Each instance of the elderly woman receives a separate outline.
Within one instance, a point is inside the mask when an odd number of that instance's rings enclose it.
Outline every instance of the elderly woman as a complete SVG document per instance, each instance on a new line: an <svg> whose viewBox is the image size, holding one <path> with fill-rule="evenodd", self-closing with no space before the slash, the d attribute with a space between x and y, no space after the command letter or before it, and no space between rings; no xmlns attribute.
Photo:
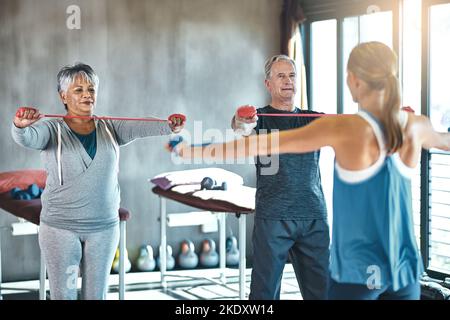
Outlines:
<svg viewBox="0 0 450 320"><path fill-rule="evenodd" d="M39 243L48 271L51 299L77 299L77 280L80 267L82 276L82 299L105 299L107 290L108 277L119 238L119 221L118 212L120 201L120 189L118 181L119 161L119 146L127 144L138 138L160 135L167 135L173 132L179 132L183 126L182 119L170 116L171 122L130 121L118 120L99 120L92 117L96 102L99 79L91 67L82 63L64 67L57 74L58 90L61 100L67 111L67 117L37 122L42 116L36 108L25 108L16 113L12 127L12 137L19 145L41 151L41 156L47 172L46 187L42 195L42 207Z"/></svg>

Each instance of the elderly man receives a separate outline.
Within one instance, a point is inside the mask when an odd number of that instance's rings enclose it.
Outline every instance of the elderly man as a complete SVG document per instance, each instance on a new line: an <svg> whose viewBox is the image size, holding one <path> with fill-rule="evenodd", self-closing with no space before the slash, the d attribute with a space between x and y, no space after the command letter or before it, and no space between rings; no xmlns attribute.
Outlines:
<svg viewBox="0 0 450 320"><path fill-rule="evenodd" d="M283 270L289 256L295 272L303 299L327 299L329 255L329 231L325 201L321 185L319 162L320 151L303 154L283 154L277 159L262 157L256 159L257 188L256 197L256 211L253 235L253 269L252 273L250 299L273 300L280 298L280 287ZM256 115L245 118L240 115L243 108L248 110L249 106L239 108L232 120L232 128L238 133L247 136L256 131L256 134L278 130L284 130L302 127L313 121L315 117L299 117L295 115L314 113L310 111L303 111L293 105L296 92L296 66L294 61L285 55L276 55L267 60L265 67L265 85L271 96L271 104L255 110ZM258 116L258 114L283 114L285 116L279 117ZM271 165L277 170L270 170Z"/></svg>

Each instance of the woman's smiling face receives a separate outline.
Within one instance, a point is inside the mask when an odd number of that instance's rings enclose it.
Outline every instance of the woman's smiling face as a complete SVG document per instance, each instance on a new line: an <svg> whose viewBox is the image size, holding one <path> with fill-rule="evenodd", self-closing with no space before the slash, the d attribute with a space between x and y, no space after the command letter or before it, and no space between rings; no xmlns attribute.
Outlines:
<svg viewBox="0 0 450 320"><path fill-rule="evenodd" d="M93 114L94 106L95 108L97 94L95 86L89 81L85 77L77 76L74 81L70 84L65 92L61 92L60 94L62 102L67 106L68 113L69 115L90 116Z"/></svg>

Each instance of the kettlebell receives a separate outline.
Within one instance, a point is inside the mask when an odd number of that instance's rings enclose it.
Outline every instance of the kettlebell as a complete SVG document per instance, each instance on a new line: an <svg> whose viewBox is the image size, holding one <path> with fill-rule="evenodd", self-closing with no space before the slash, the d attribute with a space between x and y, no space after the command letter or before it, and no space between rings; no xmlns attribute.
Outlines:
<svg viewBox="0 0 450 320"><path fill-rule="evenodd" d="M170 270L174 269L175 265L175 260L173 256L172 255L173 251L171 246L169 245L167 245L166 251L166 255L167 259L166 260L166 270ZM159 248L159 255L156 260L156 264L159 269L161 268L160 262L161 250L161 245Z"/></svg>
<svg viewBox="0 0 450 320"><path fill-rule="evenodd" d="M206 177L202 179L201 184L201 190L205 190L203 189L210 190L227 190L227 183L225 182L221 182L223 183L219 186L218 186L216 181L213 179L209 177Z"/></svg>
<svg viewBox="0 0 450 320"><path fill-rule="evenodd" d="M219 256L217 252L216 251L216 245L213 239L208 238L202 241L202 248L200 258L200 264L205 267L215 267L218 265L219 261Z"/></svg>
<svg viewBox="0 0 450 320"><path fill-rule="evenodd" d="M155 268L156 264L155 260L153 256L153 250L151 246L152 245L142 245L140 249L140 253L139 256L136 261L136 266L139 271L153 271Z"/></svg>
<svg viewBox="0 0 450 320"><path fill-rule="evenodd" d="M229 266L237 266L239 263L239 251L237 245L237 241L236 237L232 236L229 236L226 240L226 265Z"/></svg>
<svg viewBox="0 0 450 320"><path fill-rule="evenodd" d="M114 273L118 273L119 272L119 268L120 254L119 248L117 248L115 255L115 257L112 264L112 270ZM128 257L128 253L126 248L125 250L125 264L124 268L126 273L130 271L131 269L131 263Z"/></svg>
<svg viewBox="0 0 450 320"><path fill-rule="evenodd" d="M195 248L193 242L189 240L186 239L181 242L180 247L180 253L178 257L178 263L181 268L188 269L192 269L198 266L198 257L196 253L195 252Z"/></svg>

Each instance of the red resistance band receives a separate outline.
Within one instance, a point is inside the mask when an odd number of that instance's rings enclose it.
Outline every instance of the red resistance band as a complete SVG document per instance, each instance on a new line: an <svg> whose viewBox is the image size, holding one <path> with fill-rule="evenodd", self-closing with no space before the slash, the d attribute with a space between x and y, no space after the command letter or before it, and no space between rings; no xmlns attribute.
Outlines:
<svg viewBox="0 0 450 320"><path fill-rule="evenodd" d="M286 117L313 117L332 116L341 115L339 114L323 114L317 113L307 114L279 113L263 113L257 114L256 109L254 106L245 106L238 108L237 113L238 116L242 118L253 118L256 114L259 118L259 116ZM411 107L407 106L406 106L401 108L401 109L405 111L414 113L415 112Z"/></svg>
<svg viewBox="0 0 450 320"><path fill-rule="evenodd" d="M169 122L174 122L173 120L176 118L181 118L183 124L186 120L186 116L182 114L171 114L167 120L156 118L141 118L119 117L97 116L79 116L63 115L47 114L43 114L42 117L53 118L66 118L70 119L73 118L77 119L96 120L116 120L139 121L146 121ZM30 109L36 111L36 108L26 107L22 107L17 110L16 115L17 117L21 117L25 111L30 110Z"/></svg>

